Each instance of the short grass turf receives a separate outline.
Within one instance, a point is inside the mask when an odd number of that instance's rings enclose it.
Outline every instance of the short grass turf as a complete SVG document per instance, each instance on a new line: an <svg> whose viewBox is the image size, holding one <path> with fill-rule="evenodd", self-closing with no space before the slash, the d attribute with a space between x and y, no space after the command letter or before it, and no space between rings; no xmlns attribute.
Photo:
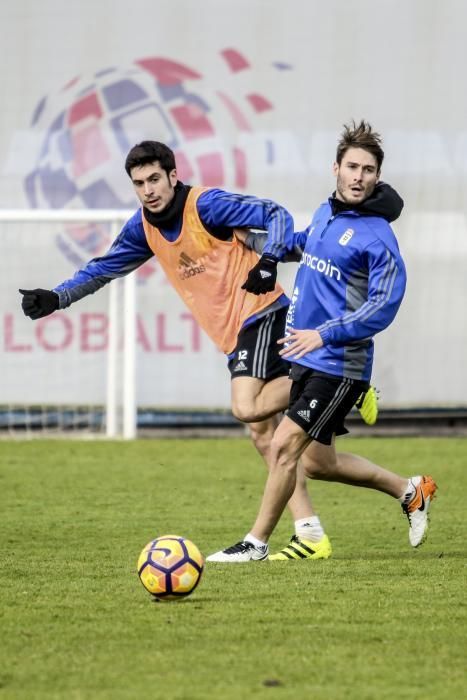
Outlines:
<svg viewBox="0 0 467 700"><path fill-rule="evenodd" d="M461 698L467 695L466 547L465 496L467 489L467 441L462 439L346 439L340 439L339 448L355 452L407 476L429 472L440 487L432 511L428 542L416 551L408 544L408 526L397 502L382 494L337 484L313 482L311 489L316 507L333 544L334 556L327 561L275 562L240 565L206 564L202 582L190 598L174 602L154 602L138 580L135 563L144 544L159 535L173 533L190 537L206 555L241 539L253 522L266 474L259 459L247 439L138 441L134 442L0 441L1 568L0 579L0 698L90 700L151 697L167 700L243 700L251 698L274 700L384 700ZM271 550L282 547L293 533L289 515L285 514L271 541Z"/></svg>

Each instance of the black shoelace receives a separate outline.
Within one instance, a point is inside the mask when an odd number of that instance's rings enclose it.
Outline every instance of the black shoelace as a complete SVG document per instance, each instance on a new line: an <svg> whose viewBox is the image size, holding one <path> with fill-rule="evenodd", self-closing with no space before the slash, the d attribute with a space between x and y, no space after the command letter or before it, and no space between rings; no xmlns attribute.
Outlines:
<svg viewBox="0 0 467 700"><path fill-rule="evenodd" d="M241 541L223 551L227 554L231 554L240 553L247 551L255 546L251 542L245 541Z"/></svg>

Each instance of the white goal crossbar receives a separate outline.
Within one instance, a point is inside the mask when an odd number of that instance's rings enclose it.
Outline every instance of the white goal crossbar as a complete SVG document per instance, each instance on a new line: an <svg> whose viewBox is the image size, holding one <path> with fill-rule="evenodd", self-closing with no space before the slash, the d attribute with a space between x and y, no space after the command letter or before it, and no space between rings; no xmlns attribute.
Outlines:
<svg viewBox="0 0 467 700"><path fill-rule="evenodd" d="M136 337L136 292L135 273L126 276L123 280L117 279L109 286L109 324L108 337L105 423L107 437L121 437L131 439L136 437L137 428L135 355ZM85 223L109 223L111 230L111 239L115 239L124 223L134 212L118 210L32 210L0 209L0 223L45 223L50 222ZM122 380L121 385L121 397L119 392L118 371L118 345L120 318L122 318L124 343ZM119 284L123 284L123 315L119 312ZM121 422L119 418L119 399L123 406Z"/></svg>

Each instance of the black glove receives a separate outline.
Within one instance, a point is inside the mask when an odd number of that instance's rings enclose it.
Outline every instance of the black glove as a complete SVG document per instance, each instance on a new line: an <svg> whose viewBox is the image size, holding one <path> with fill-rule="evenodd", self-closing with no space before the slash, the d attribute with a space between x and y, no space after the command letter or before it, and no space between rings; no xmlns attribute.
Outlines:
<svg viewBox="0 0 467 700"><path fill-rule="evenodd" d="M39 289L29 290L19 289L19 293L23 294L22 303L22 308L25 315L34 320L44 317L56 311L59 307L59 297L57 293L49 290Z"/></svg>
<svg viewBox="0 0 467 700"><path fill-rule="evenodd" d="M277 267L278 259L269 254L263 254L256 265L250 270L247 279L241 288L255 295L263 294L274 290L277 276Z"/></svg>

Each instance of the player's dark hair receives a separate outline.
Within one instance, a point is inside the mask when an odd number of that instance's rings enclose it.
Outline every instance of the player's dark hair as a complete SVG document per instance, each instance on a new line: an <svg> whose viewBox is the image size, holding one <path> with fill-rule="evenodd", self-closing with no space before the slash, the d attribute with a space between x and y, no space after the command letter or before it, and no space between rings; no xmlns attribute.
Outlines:
<svg viewBox="0 0 467 700"><path fill-rule="evenodd" d="M353 119L351 124L345 125L337 146L336 161L340 166L341 161L347 150L352 147L364 149L373 155L377 162L379 172L381 168L384 157L384 152L381 146L382 140L380 134L374 131L369 123L363 120L357 125Z"/></svg>
<svg viewBox="0 0 467 700"><path fill-rule="evenodd" d="M133 146L126 157L125 164L125 169L130 178L132 168L142 166L153 163L158 162L161 168L168 174L176 168L175 157L173 151L167 146L160 142L147 140Z"/></svg>

